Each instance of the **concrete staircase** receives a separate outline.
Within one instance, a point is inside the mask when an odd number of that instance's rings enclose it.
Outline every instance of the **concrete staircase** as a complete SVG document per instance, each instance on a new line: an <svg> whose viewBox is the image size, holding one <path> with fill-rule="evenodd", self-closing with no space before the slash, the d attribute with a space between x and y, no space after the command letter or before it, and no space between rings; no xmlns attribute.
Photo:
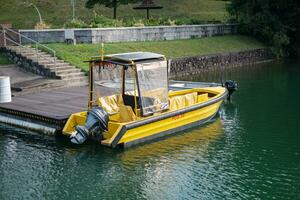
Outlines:
<svg viewBox="0 0 300 200"><path fill-rule="evenodd" d="M50 81L51 85L47 86L45 87L50 87L52 85L56 87L71 86L83 86L88 84L88 79L85 73L79 69L64 61L57 58L49 53L26 46L6 46L6 50L8 51L10 55L15 55L9 58L14 62L19 65L26 63L26 70L30 71L39 75L41 75L49 79L54 79L58 81L55 82L52 80ZM34 68L32 71L30 67Z"/></svg>

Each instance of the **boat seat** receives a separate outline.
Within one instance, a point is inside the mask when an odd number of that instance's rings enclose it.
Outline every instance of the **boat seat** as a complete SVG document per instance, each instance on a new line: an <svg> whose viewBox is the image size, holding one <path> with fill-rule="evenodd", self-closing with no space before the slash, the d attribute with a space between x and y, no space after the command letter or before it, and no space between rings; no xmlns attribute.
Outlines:
<svg viewBox="0 0 300 200"><path fill-rule="evenodd" d="M184 95L185 97L185 105L187 106L191 106L197 103L197 92L193 92L193 93L186 94Z"/></svg>
<svg viewBox="0 0 300 200"><path fill-rule="evenodd" d="M200 98L197 94L197 92L192 92L194 93L189 93L187 94L170 97L170 110L176 110L181 109L186 107L191 106L199 102L199 98L202 102L205 98L206 97L207 99L207 95L203 94L203 97L202 94Z"/></svg>
<svg viewBox="0 0 300 200"><path fill-rule="evenodd" d="M133 111L132 107L131 106L121 105L119 110L120 114L119 122L120 121L122 123L133 121L137 120L137 118Z"/></svg>
<svg viewBox="0 0 300 200"><path fill-rule="evenodd" d="M198 95L197 100L198 103L200 103L204 102L208 100L208 93L206 93Z"/></svg>
<svg viewBox="0 0 300 200"><path fill-rule="evenodd" d="M103 107L106 112L110 114L114 114L118 112L119 112L119 107L124 104L121 95L117 94L118 95L114 95L102 97L98 99L98 102L99 106Z"/></svg>
<svg viewBox="0 0 300 200"><path fill-rule="evenodd" d="M186 106L185 104L186 100L185 95L178 95L180 96L176 96L170 97L170 105L169 109L172 111L184 108Z"/></svg>

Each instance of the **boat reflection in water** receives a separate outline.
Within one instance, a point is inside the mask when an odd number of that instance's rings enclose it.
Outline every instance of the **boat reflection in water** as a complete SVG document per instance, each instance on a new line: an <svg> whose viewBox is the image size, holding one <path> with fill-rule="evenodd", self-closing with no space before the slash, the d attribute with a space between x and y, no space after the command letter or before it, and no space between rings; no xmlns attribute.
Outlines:
<svg viewBox="0 0 300 200"><path fill-rule="evenodd" d="M144 144L127 149L112 150L106 147L102 147L95 144L96 145L87 144L81 147L76 147L72 145L66 148L65 155L66 158L75 158L80 157L84 154L89 155L95 155L99 156L103 158L107 157L107 156L111 158L112 154L117 155L120 159L123 164L134 164L136 160L138 162L144 159L163 156L165 154L169 156L173 155L177 156L181 152L187 150L194 149L196 145L198 150L197 153L205 152L209 144L218 138L223 132L223 123L220 118L217 117L213 119L206 125L199 127L180 132L173 137L171 136L166 136L165 138L161 138L156 141L152 141Z"/></svg>
<svg viewBox="0 0 300 200"><path fill-rule="evenodd" d="M144 159L156 157L157 158L165 154L169 156L173 155L176 157L180 156L180 152L190 151L188 150L194 149L191 153L193 152L197 154L205 153L210 143L219 138L219 137L223 132L223 126L222 122L220 118L214 118L211 122L204 126L187 130L180 133L173 137L168 136L155 142L147 143L143 145L127 149L120 154L121 159L124 164L134 164L136 160L136 162L140 162L140 159ZM198 151L194 151L196 146L197 146Z"/></svg>

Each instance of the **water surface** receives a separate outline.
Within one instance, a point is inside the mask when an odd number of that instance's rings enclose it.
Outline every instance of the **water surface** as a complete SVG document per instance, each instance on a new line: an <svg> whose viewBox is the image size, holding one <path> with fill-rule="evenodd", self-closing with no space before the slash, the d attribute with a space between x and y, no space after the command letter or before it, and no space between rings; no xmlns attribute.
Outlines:
<svg viewBox="0 0 300 200"><path fill-rule="evenodd" d="M280 63L275 63L235 68L226 71L221 70L204 73L193 77L186 77L182 80L209 81L218 81L222 78L236 80L239 84L239 90L235 95L231 104L225 103L220 112L220 117L205 126L186 131L160 141L143 145L125 150L114 150L93 144L88 144L81 146L75 146L64 140L39 136L19 129L4 125L0 125L0 199L300 199L300 94L299 90L300 82L300 61L288 61Z"/></svg>

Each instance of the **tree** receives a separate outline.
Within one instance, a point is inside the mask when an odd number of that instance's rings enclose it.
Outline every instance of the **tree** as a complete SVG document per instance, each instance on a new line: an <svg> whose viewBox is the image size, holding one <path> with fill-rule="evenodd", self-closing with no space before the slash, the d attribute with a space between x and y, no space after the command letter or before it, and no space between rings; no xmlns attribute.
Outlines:
<svg viewBox="0 0 300 200"><path fill-rule="evenodd" d="M234 20L241 24L241 30L245 33L249 34L261 40L266 42L274 48L275 53L279 56L300 54L300 40L299 36L300 22L300 1L298 0L232 0L227 9Z"/></svg>
<svg viewBox="0 0 300 200"><path fill-rule="evenodd" d="M86 7L90 9L94 7L96 4L103 5L106 7L111 8L113 8L113 18L116 19L117 17L117 7L122 4L125 5L132 3L135 3L141 1L139 0L87 0L86 5Z"/></svg>

